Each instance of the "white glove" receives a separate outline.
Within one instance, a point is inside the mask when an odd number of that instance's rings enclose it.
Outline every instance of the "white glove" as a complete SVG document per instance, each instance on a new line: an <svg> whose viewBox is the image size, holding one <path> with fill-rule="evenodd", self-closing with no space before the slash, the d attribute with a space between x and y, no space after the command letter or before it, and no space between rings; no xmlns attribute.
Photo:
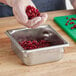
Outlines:
<svg viewBox="0 0 76 76"><path fill-rule="evenodd" d="M13 12L15 16L19 23L20 23L30 28L33 28L38 26L42 24L46 21L48 16L47 15L46 13L42 14L38 17L36 17L30 20L28 20L28 17L25 11L27 6L30 5L36 8L36 7L31 0L6 0L7 4L13 8Z"/></svg>

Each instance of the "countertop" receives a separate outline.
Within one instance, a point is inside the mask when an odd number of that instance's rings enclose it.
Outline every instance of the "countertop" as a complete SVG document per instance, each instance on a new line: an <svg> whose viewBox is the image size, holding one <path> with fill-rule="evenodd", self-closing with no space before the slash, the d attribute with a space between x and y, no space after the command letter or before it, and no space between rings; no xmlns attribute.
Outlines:
<svg viewBox="0 0 76 76"><path fill-rule="evenodd" d="M74 10L70 10L66 11L67 10L61 10L63 11L59 11L47 12L49 16L49 17L46 23L44 24L49 24L61 35L69 42L70 46L63 49L65 50L63 59L60 59L62 60L56 62L43 64L32 66L27 66L22 63L22 62L16 55L12 50L11 48L11 44L10 40L5 33L6 30L18 28L25 28L24 26L20 24L16 21L15 17L12 17L0 18L0 76L76 76L76 44L62 29L58 26L57 25L57 24L53 22L53 18L57 16L61 16L66 15L75 14L76 12Z"/></svg>

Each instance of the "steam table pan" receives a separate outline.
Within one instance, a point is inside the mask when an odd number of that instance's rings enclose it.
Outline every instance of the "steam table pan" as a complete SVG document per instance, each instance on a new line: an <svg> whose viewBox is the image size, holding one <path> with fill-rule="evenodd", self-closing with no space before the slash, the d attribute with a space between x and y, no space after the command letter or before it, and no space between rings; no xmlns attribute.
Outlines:
<svg viewBox="0 0 76 76"><path fill-rule="evenodd" d="M64 51L64 47L69 46L68 42L63 39L50 25L44 25L40 26L34 29L27 28L15 29L10 30L6 31L6 33L10 39L11 41L11 47L13 50L23 62L24 64L29 65L34 65L43 63L52 62L60 60L63 56ZM28 40L26 41L31 40L31 41L34 40L42 40L42 39L50 41L51 45L52 46L41 48L39 48L31 50L24 50L18 42L22 40ZM45 37L46 36L48 37Z"/></svg>

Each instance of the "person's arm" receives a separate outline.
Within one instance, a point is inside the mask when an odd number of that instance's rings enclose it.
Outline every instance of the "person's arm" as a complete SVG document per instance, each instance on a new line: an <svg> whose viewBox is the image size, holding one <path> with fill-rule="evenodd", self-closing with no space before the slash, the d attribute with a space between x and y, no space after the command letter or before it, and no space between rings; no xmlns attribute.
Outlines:
<svg viewBox="0 0 76 76"><path fill-rule="evenodd" d="M6 0L0 0L1 3L7 4Z"/></svg>
<svg viewBox="0 0 76 76"><path fill-rule="evenodd" d="M76 8L76 0L70 0L70 1L73 6L75 10Z"/></svg>
<svg viewBox="0 0 76 76"><path fill-rule="evenodd" d="M34 28L44 23L47 19L47 14L45 13L39 15L41 16L37 17L33 18L34 19L29 20L27 15L25 11L27 6L30 5L36 8L36 7L32 1L33 0L0 0L0 2L2 2L12 7L13 8L13 12L15 16L19 23L20 23L30 28Z"/></svg>

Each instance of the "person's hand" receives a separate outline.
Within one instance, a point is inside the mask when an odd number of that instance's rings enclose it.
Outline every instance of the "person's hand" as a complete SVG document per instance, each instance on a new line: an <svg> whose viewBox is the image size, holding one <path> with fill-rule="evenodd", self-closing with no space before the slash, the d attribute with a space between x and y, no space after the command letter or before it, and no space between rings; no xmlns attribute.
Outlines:
<svg viewBox="0 0 76 76"><path fill-rule="evenodd" d="M40 14L40 16L38 17L36 17L30 20L28 20L28 17L25 11L27 6L30 5L36 8L36 7L32 1L30 0L6 0L7 4L13 8L13 12L15 16L19 23L20 23L30 28L34 28L42 24L46 21L48 16L47 15L46 13Z"/></svg>

